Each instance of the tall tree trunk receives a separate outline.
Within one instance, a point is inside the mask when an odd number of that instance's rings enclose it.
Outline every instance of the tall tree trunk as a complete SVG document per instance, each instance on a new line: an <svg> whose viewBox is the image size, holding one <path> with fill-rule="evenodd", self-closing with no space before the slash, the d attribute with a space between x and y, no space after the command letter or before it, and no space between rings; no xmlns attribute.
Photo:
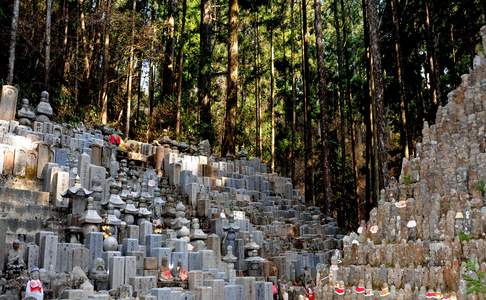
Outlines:
<svg viewBox="0 0 486 300"><path fill-rule="evenodd" d="M303 70L304 102L304 140L305 180L305 201L308 203L314 203L313 182L313 155L312 150L311 117L310 92L311 94L310 85L311 78L309 69L308 38L307 13L307 5L306 0L302 0L301 13L302 11L302 24L303 60L302 66Z"/></svg>
<svg viewBox="0 0 486 300"><path fill-rule="evenodd" d="M107 124L108 118L108 92L109 78L108 74L110 61L110 31L111 9L111 0L106 0L106 6L105 10L106 12L105 19L103 32L104 32L103 58L103 80L101 94L101 114L102 124Z"/></svg>
<svg viewBox="0 0 486 300"><path fill-rule="evenodd" d="M258 12L256 12L254 17L255 43L255 48L254 46L255 54L254 68L255 72L255 128L256 126L255 139L256 157L261 159L262 155L261 142L260 114L260 76L259 71L260 73L259 56L260 56L259 51L259 27Z"/></svg>
<svg viewBox="0 0 486 300"><path fill-rule="evenodd" d="M349 134L351 141L352 174L353 178L352 196L356 199L356 207L352 210L356 212L356 216L360 216L360 209L361 205L360 200L357 196L357 181L356 158L355 150L356 146L354 132L354 118L352 100L353 96L352 95L350 79L351 81L351 75L349 63L348 48L348 30L347 19L349 19L348 11L344 3L344 0L340 0L341 14L341 20L343 28L343 66L345 79L346 91L346 104L348 108L348 112L347 117ZM350 219L353 219L357 222L360 220L355 218ZM352 22L351 25L352 28Z"/></svg>
<svg viewBox="0 0 486 300"><path fill-rule="evenodd" d="M90 76L89 50L88 39L86 29L86 24L84 10L84 0L78 0L79 8L79 14L80 26L82 43L83 53L83 61L84 65L83 76L87 81Z"/></svg>
<svg viewBox="0 0 486 300"><path fill-rule="evenodd" d="M363 54L363 58L366 68L366 74L367 82L364 86L365 89L363 105L363 111L365 130L365 176L366 180L365 189L365 220L369 219L369 213L374 206L375 206L374 187L376 181L374 175L373 139L373 135L371 113L371 89L372 85L371 66L371 61L368 20L366 6L366 0L362 0L364 39L364 46L365 50Z"/></svg>
<svg viewBox="0 0 486 300"><path fill-rule="evenodd" d="M336 33L337 47L336 51L338 56L337 63L337 72L336 76L338 81L337 88L337 94L339 106L339 127L341 146L340 176L339 177L341 189L341 200L347 200L347 188L345 184L346 164L346 149L345 126L345 117L344 100L341 76L341 70L343 66L343 57L342 53L343 49L343 44L341 38L340 26L339 22L337 0L333 0L333 7L334 21ZM337 207L338 213L338 223L340 226L344 226L345 217L344 215L346 211L344 207L347 201L340 201Z"/></svg>
<svg viewBox="0 0 486 300"><path fill-rule="evenodd" d="M294 14L294 0L291 0L291 61L291 68L292 84L291 109L292 113L291 128L291 151L290 149L291 178L293 183L296 184L295 163L295 144L296 122L296 91L295 68L295 40L294 29L295 25Z"/></svg>
<svg viewBox="0 0 486 300"><path fill-rule="evenodd" d="M14 73L15 57L16 40L18 24L19 14L19 8L20 0L15 0L14 3L11 32L11 37L9 51L9 58L8 69L7 84L11 85L13 82Z"/></svg>
<svg viewBox="0 0 486 300"><path fill-rule="evenodd" d="M274 68L274 45L273 41L274 33L273 26L270 31L270 40L271 62L270 85L270 103L269 103L271 111L271 172L273 173L275 170L275 107L274 109L275 104L274 93L275 93L274 88L274 77L275 73ZM273 12L272 15L273 18Z"/></svg>
<svg viewBox="0 0 486 300"><path fill-rule="evenodd" d="M180 138L181 116L181 108L182 92L183 74L183 70L184 64L183 66L184 56L183 49L185 41L185 28L186 14L187 2L186 0L182 0L182 20L180 36L180 43L178 51L178 76L177 93L177 97L176 128L176 139L179 140Z"/></svg>
<svg viewBox="0 0 486 300"><path fill-rule="evenodd" d="M332 198L332 189L330 181L329 154L328 127L328 104L326 75L325 64L325 51L323 41L322 26L321 7L320 0L314 0L315 18L316 45L317 61L318 83L318 95L321 114L321 122L322 150L321 154L322 164L322 180L324 195L324 203L325 213L329 215L330 202Z"/></svg>
<svg viewBox="0 0 486 300"><path fill-rule="evenodd" d="M225 130L222 148L222 155L229 153L235 155L236 118L238 94L238 17L239 9L238 0L230 0L229 11L229 28L228 51L228 67L227 90L226 110L225 117Z"/></svg>
<svg viewBox="0 0 486 300"><path fill-rule="evenodd" d="M70 57L68 41L69 35L69 2L68 0L64 0L63 5L64 30L63 47L63 61L64 59L63 68L63 73L62 84L67 84L66 81L67 80L70 69Z"/></svg>
<svg viewBox="0 0 486 300"><path fill-rule="evenodd" d="M424 5L425 19L424 23L425 27L426 42L427 54L427 62L429 77L429 85L431 109L430 108L428 120L434 120L436 111L439 104L440 95L439 84L439 80L437 70L437 62L435 50L434 34L434 30L431 24L431 11L430 4L429 0L424 0Z"/></svg>
<svg viewBox="0 0 486 300"><path fill-rule="evenodd" d="M177 0L169 0L168 14L167 25L167 31L166 46L164 55L163 74L162 95L162 99L166 101L172 99L174 88L174 55L175 41L174 37L175 33L175 19L177 8Z"/></svg>
<svg viewBox="0 0 486 300"><path fill-rule="evenodd" d="M46 0L46 49L44 65L44 86L47 91L49 88L49 71L51 64L51 24L52 4L52 0Z"/></svg>
<svg viewBox="0 0 486 300"><path fill-rule="evenodd" d="M405 100L405 89L404 80L402 76L403 73L402 68L401 47L400 34L400 23L398 9L398 0L391 0L390 3L392 13L393 27L393 32L395 48L395 54L396 64L395 71L396 77L399 87L398 91L400 103L400 119L401 123L400 134L403 154L407 159L410 155L409 150L409 132L407 118L407 104Z"/></svg>
<svg viewBox="0 0 486 300"><path fill-rule="evenodd" d="M129 59L127 85L127 98L126 117L125 138L127 139L129 138L130 128L131 111L132 91L133 70L134 52L135 25L136 1L138 0L133 0L132 12L131 23L131 37L130 44Z"/></svg>
<svg viewBox="0 0 486 300"><path fill-rule="evenodd" d="M211 112L211 97L210 93L211 83L211 63L212 59L211 42L212 19L211 14L212 5L210 0L201 0L200 9L200 26L199 30L200 34L199 73L198 76L198 97L200 121L200 130L199 134L201 139L208 139L212 145L214 141L214 135Z"/></svg>
<svg viewBox="0 0 486 300"><path fill-rule="evenodd" d="M388 177L387 164L387 154L385 144L384 116L383 103L384 88L381 61L381 54L379 42L379 23L377 10L378 6L376 0L367 0L367 14L369 26L370 44L370 51L372 63L373 87L373 114L376 134L376 148L377 156L376 158L378 162L377 166L379 174L379 185L377 185L376 196L379 196L379 188L386 186Z"/></svg>

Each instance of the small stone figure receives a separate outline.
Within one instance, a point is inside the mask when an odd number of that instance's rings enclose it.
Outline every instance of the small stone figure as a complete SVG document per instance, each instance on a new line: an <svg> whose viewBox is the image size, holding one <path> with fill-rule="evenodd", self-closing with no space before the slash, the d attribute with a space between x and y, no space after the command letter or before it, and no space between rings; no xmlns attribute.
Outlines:
<svg viewBox="0 0 486 300"><path fill-rule="evenodd" d="M25 98L23 99L22 100L22 106L20 110L17 113L19 120L20 125L29 126L31 126L33 120L35 120L36 116L31 107L30 108L29 100Z"/></svg>
<svg viewBox="0 0 486 300"><path fill-rule="evenodd" d="M105 264L103 259L101 258L96 258L94 263L94 267L89 271L89 278L93 280L95 285L96 290L104 290L108 288L108 274L105 268Z"/></svg>
<svg viewBox="0 0 486 300"><path fill-rule="evenodd" d="M27 283L26 289L25 292L25 298L30 298L28 297L38 300L43 300L44 298L44 292L43 285L40 279L39 269L37 267L33 267L30 273L30 279Z"/></svg>
<svg viewBox="0 0 486 300"><path fill-rule="evenodd" d="M188 273L187 269L183 267L181 261L178 261L176 266L177 267L173 268L172 273L173 276L176 280L185 281L188 279Z"/></svg>
<svg viewBox="0 0 486 300"><path fill-rule="evenodd" d="M169 266L168 265L168 261L166 257L162 257L162 262L159 273L159 281L173 281L173 276Z"/></svg>
<svg viewBox="0 0 486 300"><path fill-rule="evenodd" d="M7 270L14 273L19 273L23 270L25 269L25 263L23 259L23 254L20 248L20 242L19 240L15 240L12 245L12 249L9 250L8 255L7 266Z"/></svg>
<svg viewBox="0 0 486 300"><path fill-rule="evenodd" d="M49 103L49 94L46 90L41 93L41 98L39 104L37 105L36 112L37 116L36 117L36 121L41 122L49 122L50 120L49 118L52 116L53 112L51 105Z"/></svg>

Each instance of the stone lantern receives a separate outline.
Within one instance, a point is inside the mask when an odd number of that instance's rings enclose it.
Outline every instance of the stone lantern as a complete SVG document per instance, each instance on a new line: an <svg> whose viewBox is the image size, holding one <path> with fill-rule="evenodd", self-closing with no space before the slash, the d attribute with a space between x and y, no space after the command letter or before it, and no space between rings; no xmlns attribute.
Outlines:
<svg viewBox="0 0 486 300"><path fill-rule="evenodd" d="M178 238L186 241L189 242L189 238L190 232L187 226L190 222L190 221L185 218L185 207L182 202L179 201L176 206L175 211L176 209L176 217L173 221L172 224L172 229L176 231L177 235Z"/></svg>
<svg viewBox="0 0 486 300"><path fill-rule="evenodd" d="M33 120L35 120L36 116L34 112L32 110L29 103L29 100L24 98L23 100L22 98L22 105L21 109L17 112L17 116L19 117L19 121L20 125L29 126L31 126Z"/></svg>
<svg viewBox="0 0 486 300"><path fill-rule="evenodd" d="M191 245L193 246L195 251L201 250L205 248L206 246L205 240L207 239L207 234L203 232L200 228L199 221L197 218L193 218L195 219L192 219L192 228L190 234Z"/></svg>
<svg viewBox="0 0 486 300"><path fill-rule="evenodd" d="M244 246L247 257L245 260L245 262L247 265L248 272L248 276L262 276L263 272L263 264L265 261L265 259L261 258L258 253L260 246L256 243L253 240L251 235L248 243Z"/></svg>
<svg viewBox="0 0 486 300"><path fill-rule="evenodd" d="M97 232L99 229L99 224L101 224L103 220L102 219L96 210L94 206L94 204L93 197L89 197L88 200L87 210L84 212L80 219L80 221L83 225L83 235L86 237L89 232Z"/></svg>
<svg viewBox="0 0 486 300"><path fill-rule="evenodd" d="M88 190L81 186L80 177L76 176L75 182L74 186L73 186L66 190L66 192L62 194L62 197L66 197L71 199L72 213L75 216L81 216L84 212L86 208L87 203L87 199L93 192Z"/></svg>
<svg viewBox="0 0 486 300"><path fill-rule="evenodd" d="M227 249L230 245L234 250L236 246L236 236L240 228L234 221L234 218L233 214L230 214L228 220L228 224L224 226L223 227L223 231L227 234L225 235L224 244Z"/></svg>
<svg viewBox="0 0 486 300"><path fill-rule="evenodd" d="M133 203L133 197L130 193L129 195L128 193L126 201L126 205L124 209L123 208L124 216L124 221L125 221L127 225L133 225L135 221L135 216L139 214L139 209L137 209Z"/></svg>
<svg viewBox="0 0 486 300"><path fill-rule="evenodd" d="M41 93L41 98L39 103L36 108L37 117L36 115L36 121L41 122L50 122L49 118L52 116L53 112L51 105L49 103L49 94L46 90Z"/></svg>

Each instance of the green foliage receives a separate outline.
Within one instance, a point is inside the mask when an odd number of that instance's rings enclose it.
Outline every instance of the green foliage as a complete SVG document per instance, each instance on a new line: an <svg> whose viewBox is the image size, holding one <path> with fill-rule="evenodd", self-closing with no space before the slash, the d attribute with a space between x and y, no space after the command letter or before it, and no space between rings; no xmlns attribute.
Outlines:
<svg viewBox="0 0 486 300"><path fill-rule="evenodd" d="M470 235L464 232L460 232L459 235L459 239L461 243L465 242L470 241L471 238Z"/></svg>
<svg viewBox="0 0 486 300"><path fill-rule="evenodd" d="M469 259L466 263L467 274L463 275L466 282L467 293L469 294L482 295L486 295L486 278L485 273L480 271L477 261L474 259Z"/></svg>
<svg viewBox="0 0 486 300"><path fill-rule="evenodd" d="M479 192L480 192L482 196L484 196L486 191L486 184L483 180L479 180L476 187Z"/></svg>
<svg viewBox="0 0 486 300"><path fill-rule="evenodd" d="M413 182L412 176L410 174L407 174L403 175L403 181L405 185L411 185Z"/></svg>

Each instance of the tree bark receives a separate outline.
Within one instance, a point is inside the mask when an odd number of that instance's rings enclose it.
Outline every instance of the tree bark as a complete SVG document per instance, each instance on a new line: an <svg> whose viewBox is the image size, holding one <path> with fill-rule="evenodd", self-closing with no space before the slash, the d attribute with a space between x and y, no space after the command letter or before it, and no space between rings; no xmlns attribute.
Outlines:
<svg viewBox="0 0 486 300"><path fill-rule="evenodd" d="M390 3L392 14L393 28L393 32L395 48L395 64L396 62L395 71L396 77L399 87L398 91L400 103L400 113L401 129L400 127L401 135L400 133L402 147L402 151L403 155L407 158L409 157L410 153L409 147L411 143L409 141L409 132L407 118L408 111L407 104L405 98L405 89L404 80L402 76L403 73L402 68L401 45L400 36L400 23L398 11L398 0L391 0Z"/></svg>
<svg viewBox="0 0 486 300"><path fill-rule="evenodd" d="M18 24L19 14L19 8L20 0L15 0L14 3L11 32L11 37L9 51L9 58L8 69L7 84L11 85L13 82L14 72L15 58L16 40Z"/></svg>
<svg viewBox="0 0 486 300"><path fill-rule="evenodd" d="M102 74L103 79L101 95L101 114L102 124L107 124L108 118L108 92L109 78L108 74L110 61L110 31L111 9L111 0L106 0L106 12L103 32L104 32L103 58L103 76Z"/></svg>
<svg viewBox="0 0 486 300"><path fill-rule="evenodd" d="M238 0L230 0L229 11L229 28L228 51L228 66L227 89L226 111L225 116L225 130L222 148L222 156L228 153L235 155L236 118L238 94L238 17L239 9Z"/></svg>
<svg viewBox="0 0 486 300"><path fill-rule="evenodd" d="M309 67L308 40L307 11L307 7L306 0L302 0L301 13L302 11L302 35L303 53L302 57L303 61L302 65L303 71L304 101L304 145L305 175L305 201L308 203L314 203L313 182L313 164L312 145L311 122L310 87L310 82L311 80Z"/></svg>
<svg viewBox="0 0 486 300"><path fill-rule="evenodd" d="M348 51L348 26L346 21L349 17L348 12L344 4L344 0L340 0L341 14L341 20L343 28L343 66L345 79L346 91L345 95L346 99L346 104L348 108L348 112L347 116L348 126L349 135L351 140L351 147L352 169L353 180L352 195L356 200L356 206L353 210L356 212L356 216L359 216L361 211L360 209L361 205L359 197L357 195L357 180L356 159L356 155L355 151L356 147L354 132L354 117L352 101L353 95L352 97L351 85L350 81L352 76L350 71ZM354 217L351 219L354 219L356 224L359 220Z"/></svg>
<svg viewBox="0 0 486 300"><path fill-rule="evenodd" d="M339 106L339 129L341 145L340 150L341 150L340 171L339 180L341 188L341 199L343 200L347 199L347 188L345 184L346 164L346 150L345 127L345 120L344 97L342 91L343 90L342 85L341 70L343 66L342 57L343 45L341 37L340 26L339 22L337 0L333 0L333 4L334 23L336 32L337 56L337 67L336 76L338 81L337 86L337 94ZM344 217L345 211L344 207L346 202L342 201L337 205L338 216L337 221L340 226L344 226L345 216Z"/></svg>
<svg viewBox="0 0 486 300"><path fill-rule="evenodd" d="M430 4L429 0L424 0L424 7L425 17L424 26L426 38L427 58L428 74L429 72L430 98L431 108L429 112L429 120L434 120L436 111L439 104L440 95L439 84L439 80L437 70L437 61L436 57L435 48L433 28L431 24L431 15Z"/></svg>
<svg viewBox="0 0 486 300"><path fill-rule="evenodd" d="M373 104L374 109L373 113L376 135L376 149L378 162L377 166L379 174L379 181L380 183L376 191L376 196L379 195L379 189L387 185L388 176L387 165L387 154L385 144L384 116L383 103L384 88L381 61L381 53L379 43L379 28L378 15L377 11L378 7L376 0L366 0L370 40L370 51L372 63L373 87Z"/></svg>
<svg viewBox="0 0 486 300"><path fill-rule="evenodd" d="M210 92L211 84L211 59L212 61L211 41L212 19L211 21L212 5L211 0L201 0L200 9L200 25L199 29L200 35L199 73L198 76L198 96L200 120L200 127L199 132L200 138L209 140L212 146L214 142L214 132L212 123L211 106L211 96Z"/></svg>
<svg viewBox="0 0 486 300"><path fill-rule="evenodd" d="M131 23L131 38L130 42L129 61L128 69L127 98L126 117L125 138L127 139L129 138L130 130L131 108L132 94L133 67L134 55L134 49L135 27L136 0L133 0L132 12Z"/></svg>
<svg viewBox="0 0 486 300"><path fill-rule="evenodd" d="M321 123L322 149L321 153L322 165L322 180L324 195L324 204L325 214L329 214L330 202L332 198L332 189L330 181L329 166L329 158L328 125L328 106L327 87L325 65L325 52L323 40L322 27L321 7L320 0L314 0L315 18L316 45L317 61L318 85L318 95L321 114Z"/></svg>
<svg viewBox="0 0 486 300"><path fill-rule="evenodd" d="M275 170L275 107L274 109L275 104L274 93L275 93L274 88L274 77L275 73L274 60L274 45L273 41L274 33L273 26L270 31L270 40L271 62L270 85L270 104L269 102L271 113L271 162L270 171L273 173ZM273 17L273 12L272 15Z"/></svg>
<svg viewBox="0 0 486 300"><path fill-rule="evenodd" d="M182 0L182 20L180 36L180 43L178 51L178 78L177 91L177 95L176 130L176 139L178 140L180 139L181 115L181 110L182 90L184 62L184 56L183 49L185 41L185 30L186 14L187 2L186 0Z"/></svg>
<svg viewBox="0 0 486 300"><path fill-rule="evenodd" d="M295 144L296 122L296 91L295 68L295 41L294 28L295 24L294 15L294 0L291 0L291 61L291 67L292 85L291 108L292 119L291 122L291 139L290 162L291 166L290 167L292 183L296 184L295 163Z"/></svg>
<svg viewBox="0 0 486 300"><path fill-rule="evenodd" d="M52 0L46 0L46 19L45 40L45 60L44 64L45 70L44 85L46 90L50 89L49 88L49 77L50 61L50 57L51 35L51 24L52 4Z"/></svg>
<svg viewBox="0 0 486 300"><path fill-rule="evenodd" d="M259 56L260 58L259 49L259 27L258 12L256 12L254 16L255 46L254 48L255 52L254 68L255 76L255 125L256 129L255 134L255 139L256 157L261 158L262 153L261 144L260 111L260 73L259 75L260 69L260 63Z"/></svg>
<svg viewBox="0 0 486 300"><path fill-rule="evenodd" d="M166 100L173 99L174 85L174 57L175 41L174 37L175 29L175 19L177 7L177 0L169 0L168 15L167 24L167 31L166 46L164 56L163 72L162 93L162 100Z"/></svg>

